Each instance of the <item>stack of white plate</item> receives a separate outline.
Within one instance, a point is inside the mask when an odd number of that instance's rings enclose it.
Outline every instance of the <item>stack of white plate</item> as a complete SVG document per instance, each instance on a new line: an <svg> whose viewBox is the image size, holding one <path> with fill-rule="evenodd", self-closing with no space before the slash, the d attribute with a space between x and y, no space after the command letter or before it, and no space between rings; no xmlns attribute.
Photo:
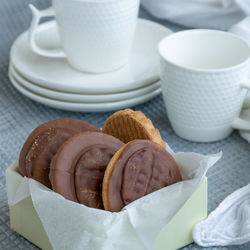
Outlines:
<svg viewBox="0 0 250 250"><path fill-rule="evenodd" d="M73 111L94 112L109 111L133 106L147 101L159 94L161 91L159 81L159 60L157 50L157 46L160 40L171 33L170 30L154 22L138 19L137 29L133 46L129 62L122 68L114 72L102 74L91 74L80 72L71 68L65 59L55 59L43 57L33 53L27 42L28 36L27 31L20 35L14 43L11 49L9 71L9 77L12 83L17 90L34 101L56 108ZM40 26L36 34L37 43L43 48L52 49L58 48L60 43L57 28L55 21L51 21Z"/></svg>

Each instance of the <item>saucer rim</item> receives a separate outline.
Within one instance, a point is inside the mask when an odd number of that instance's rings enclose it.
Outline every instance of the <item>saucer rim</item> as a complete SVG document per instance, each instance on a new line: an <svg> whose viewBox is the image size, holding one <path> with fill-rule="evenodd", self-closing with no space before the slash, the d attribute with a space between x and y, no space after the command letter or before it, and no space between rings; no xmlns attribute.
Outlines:
<svg viewBox="0 0 250 250"><path fill-rule="evenodd" d="M28 90L44 97L54 99L61 101L73 102L94 103L112 102L130 99L140 96L144 95L159 88L160 88L160 81L157 81L148 85L144 87L129 91L125 92L111 93L103 94L73 93L57 91L52 89L44 88L24 78L14 67L10 60L9 66L9 70L13 77L24 87Z"/></svg>
<svg viewBox="0 0 250 250"><path fill-rule="evenodd" d="M8 74L10 81L15 89L23 95L36 102L53 108L58 109L77 112L107 112L117 110L134 106L147 102L161 93L161 87L152 92L141 96L130 99L125 100L116 102L91 103L80 103L70 102L55 100L36 94L28 90L23 86L15 80L9 70Z"/></svg>

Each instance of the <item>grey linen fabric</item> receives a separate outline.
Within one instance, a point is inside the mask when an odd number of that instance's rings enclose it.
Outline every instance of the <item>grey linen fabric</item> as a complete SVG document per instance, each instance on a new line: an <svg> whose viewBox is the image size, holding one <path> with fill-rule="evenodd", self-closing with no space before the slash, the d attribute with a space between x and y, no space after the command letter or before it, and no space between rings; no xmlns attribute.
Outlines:
<svg viewBox="0 0 250 250"><path fill-rule="evenodd" d="M99 113L99 114L67 112L50 108L34 102L25 97L16 91L12 86L8 78L7 73L9 61L9 51L11 45L18 35L28 28L31 16L27 4L30 2L42 9L50 5L50 1L46 0L36 0L32 1L24 0L1 0L0 3L0 249L36 249L36 247L20 236L9 228L9 218L6 191L5 170L13 161L17 159L21 147L29 133L37 126L42 123L49 120L61 117L72 117L85 120L101 128L106 118L112 113ZM225 140L214 143L206 143L202 144L189 142L181 139L175 135L168 121L162 97L161 95L143 105L136 106L134 109L143 111L147 116L151 118L155 125L160 130L163 137L175 151L192 151L207 154L215 153L222 150L224 154L222 159L208 173L208 207L210 213L228 195L237 189L247 184L250 179L250 148L248 143L239 137L238 132L234 132L230 137ZM235 246L221 249L250 249L250 243L240 246ZM156 21L157 21L142 9L139 16ZM179 30L182 28L164 21L164 25L174 30ZM201 249L197 245L192 244L184 249ZM208 248L211 249L220 249L218 248Z"/></svg>

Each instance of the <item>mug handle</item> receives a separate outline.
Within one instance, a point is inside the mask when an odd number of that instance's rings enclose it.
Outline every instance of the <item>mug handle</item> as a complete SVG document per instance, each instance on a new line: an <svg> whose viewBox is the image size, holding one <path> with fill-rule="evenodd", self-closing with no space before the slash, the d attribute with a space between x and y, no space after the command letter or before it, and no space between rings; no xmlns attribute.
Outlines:
<svg viewBox="0 0 250 250"><path fill-rule="evenodd" d="M245 130L250 130L250 121L248 121L239 117L238 117L233 121L232 126L234 129ZM244 88L248 90L249 92L250 88L250 80L246 80L241 83L241 88Z"/></svg>
<svg viewBox="0 0 250 250"><path fill-rule="evenodd" d="M65 58L66 56L63 50L62 49L58 49L48 50L42 48L38 46L35 40L35 36L36 30L39 25L40 20L42 17L55 16L55 14L54 10L52 6L44 10L40 10L36 9L34 5L30 4L29 3L29 7L32 13L32 19L31 24L29 30L28 37L28 41L30 46L33 51L34 52L42 56L56 58Z"/></svg>

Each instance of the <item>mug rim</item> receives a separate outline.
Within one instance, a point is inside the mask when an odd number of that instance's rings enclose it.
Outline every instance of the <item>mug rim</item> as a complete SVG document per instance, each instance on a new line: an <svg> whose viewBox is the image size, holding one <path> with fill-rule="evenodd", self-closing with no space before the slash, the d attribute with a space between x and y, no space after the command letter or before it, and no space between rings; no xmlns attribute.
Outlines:
<svg viewBox="0 0 250 250"><path fill-rule="evenodd" d="M188 29L190 30L179 31L162 38L158 44L158 52L162 59L166 62L178 68L181 68L189 71L200 72L224 72L236 69L241 67L248 63L250 60L250 46L245 40L238 36L232 33L224 31L219 30L205 29ZM249 49L249 56L244 60L242 62L232 66L227 67L210 69L211 68L202 68L185 66L174 62L171 60L167 59L162 50L163 50L163 46L166 42L166 41L174 36L181 35L184 33L204 33L207 32L216 33L224 36L226 36L224 35L235 38L242 43L246 45Z"/></svg>

